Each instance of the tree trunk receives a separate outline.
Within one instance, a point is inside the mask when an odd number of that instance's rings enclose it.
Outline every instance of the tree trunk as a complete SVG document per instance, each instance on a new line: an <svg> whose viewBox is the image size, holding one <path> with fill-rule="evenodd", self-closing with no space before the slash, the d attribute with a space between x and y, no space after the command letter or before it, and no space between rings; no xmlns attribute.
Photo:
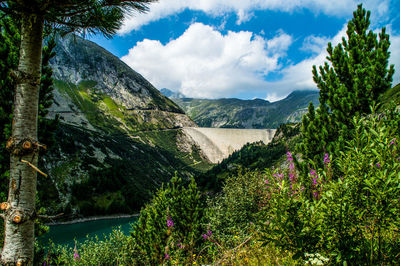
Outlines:
<svg viewBox="0 0 400 266"><path fill-rule="evenodd" d="M31 165L37 166L38 158L37 131L37 124L41 60L43 33L43 18L36 15L22 14L21 39L20 53L18 71L16 75L17 83L14 104L12 127L12 137L7 143L10 148L10 178L8 199L4 215L5 221L5 235L4 244L1 256L1 263L8 265L30 265L33 263L34 247L34 233L35 205L37 173Z"/></svg>

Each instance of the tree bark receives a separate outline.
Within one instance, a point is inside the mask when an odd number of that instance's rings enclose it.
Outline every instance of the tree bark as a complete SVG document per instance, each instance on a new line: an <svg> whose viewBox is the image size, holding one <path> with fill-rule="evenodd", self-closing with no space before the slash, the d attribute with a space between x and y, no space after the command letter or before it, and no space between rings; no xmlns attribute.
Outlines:
<svg viewBox="0 0 400 266"><path fill-rule="evenodd" d="M26 160L36 167L38 162L38 148L34 146L37 141L37 124L42 47L44 18L38 15L26 14L22 14L21 37L21 41L16 91L14 102L14 106L12 126L12 139L13 143L20 143L25 140L30 140L32 148L27 150L22 154L11 150L10 161L10 178L8 200L9 208L4 212L5 220L5 235L4 244L1 256L1 263L8 265L32 265L34 252L34 231L35 203L37 176L37 172L28 164L20 160Z"/></svg>

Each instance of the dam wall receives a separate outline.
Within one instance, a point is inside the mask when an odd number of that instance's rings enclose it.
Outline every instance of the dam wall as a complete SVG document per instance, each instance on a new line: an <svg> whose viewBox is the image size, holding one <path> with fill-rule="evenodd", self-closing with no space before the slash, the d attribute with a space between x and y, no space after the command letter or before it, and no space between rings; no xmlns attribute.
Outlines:
<svg viewBox="0 0 400 266"><path fill-rule="evenodd" d="M267 144L271 142L276 130L277 129L248 129L214 128L188 127L183 128L183 132L195 142L212 163L217 163L228 157L235 151L240 149L246 144L261 141Z"/></svg>

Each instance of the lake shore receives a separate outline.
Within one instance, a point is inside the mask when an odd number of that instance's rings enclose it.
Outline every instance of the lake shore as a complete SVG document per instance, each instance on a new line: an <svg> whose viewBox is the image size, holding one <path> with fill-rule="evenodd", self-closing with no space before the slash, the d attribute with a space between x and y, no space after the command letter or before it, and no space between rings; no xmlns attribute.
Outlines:
<svg viewBox="0 0 400 266"><path fill-rule="evenodd" d="M82 218L79 218L67 221L58 222L54 222L46 223L45 225L51 226L58 225L63 225L72 224L81 223L98 220L116 219L123 218L138 217L139 215L139 213L135 214L122 214L103 216L94 216Z"/></svg>

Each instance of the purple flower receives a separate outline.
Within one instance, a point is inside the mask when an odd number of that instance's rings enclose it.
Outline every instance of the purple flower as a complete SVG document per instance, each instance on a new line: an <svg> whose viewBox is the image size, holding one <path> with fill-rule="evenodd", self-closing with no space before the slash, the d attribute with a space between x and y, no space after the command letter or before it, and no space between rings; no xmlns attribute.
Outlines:
<svg viewBox="0 0 400 266"><path fill-rule="evenodd" d="M165 257L164 258L165 260L169 260L170 258L169 254L167 253L165 253Z"/></svg>
<svg viewBox="0 0 400 266"><path fill-rule="evenodd" d="M203 239L206 240L209 236L206 234L202 234Z"/></svg>
<svg viewBox="0 0 400 266"><path fill-rule="evenodd" d="M288 150L287 155L287 160L289 161L293 161L293 159L292 155Z"/></svg>
<svg viewBox="0 0 400 266"><path fill-rule="evenodd" d="M317 179L314 177L312 177L313 181L313 185L316 186L317 184Z"/></svg>
<svg viewBox="0 0 400 266"><path fill-rule="evenodd" d="M379 169L381 166L381 165L378 161L378 163L376 163L376 165Z"/></svg>
<svg viewBox="0 0 400 266"><path fill-rule="evenodd" d="M212 232L213 231L209 230L208 229L207 234L209 237L212 236Z"/></svg>
<svg viewBox="0 0 400 266"><path fill-rule="evenodd" d="M323 162L325 165L330 163L329 154L327 153L325 153Z"/></svg>
<svg viewBox="0 0 400 266"><path fill-rule="evenodd" d="M171 218L169 217L167 217L167 227L169 228L174 226L174 224Z"/></svg>
<svg viewBox="0 0 400 266"><path fill-rule="evenodd" d="M389 147L394 144L395 144L395 143L397 139L395 138L390 142Z"/></svg>
<svg viewBox="0 0 400 266"><path fill-rule="evenodd" d="M310 174L312 176L314 185L316 185L316 181L318 178L318 176L315 170L313 169L311 169Z"/></svg>
<svg viewBox="0 0 400 266"><path fill-rule="evenodd" d="M178 245L177 246L181 249L183 249L183 247L182 243L178 243Z"/></svg>
<svg viewBox="0 0 400 266"><path fill-rule="evenodd" d="M75 247L74 252L74 259L75 261L79 260L79 255Z"/></svg>

